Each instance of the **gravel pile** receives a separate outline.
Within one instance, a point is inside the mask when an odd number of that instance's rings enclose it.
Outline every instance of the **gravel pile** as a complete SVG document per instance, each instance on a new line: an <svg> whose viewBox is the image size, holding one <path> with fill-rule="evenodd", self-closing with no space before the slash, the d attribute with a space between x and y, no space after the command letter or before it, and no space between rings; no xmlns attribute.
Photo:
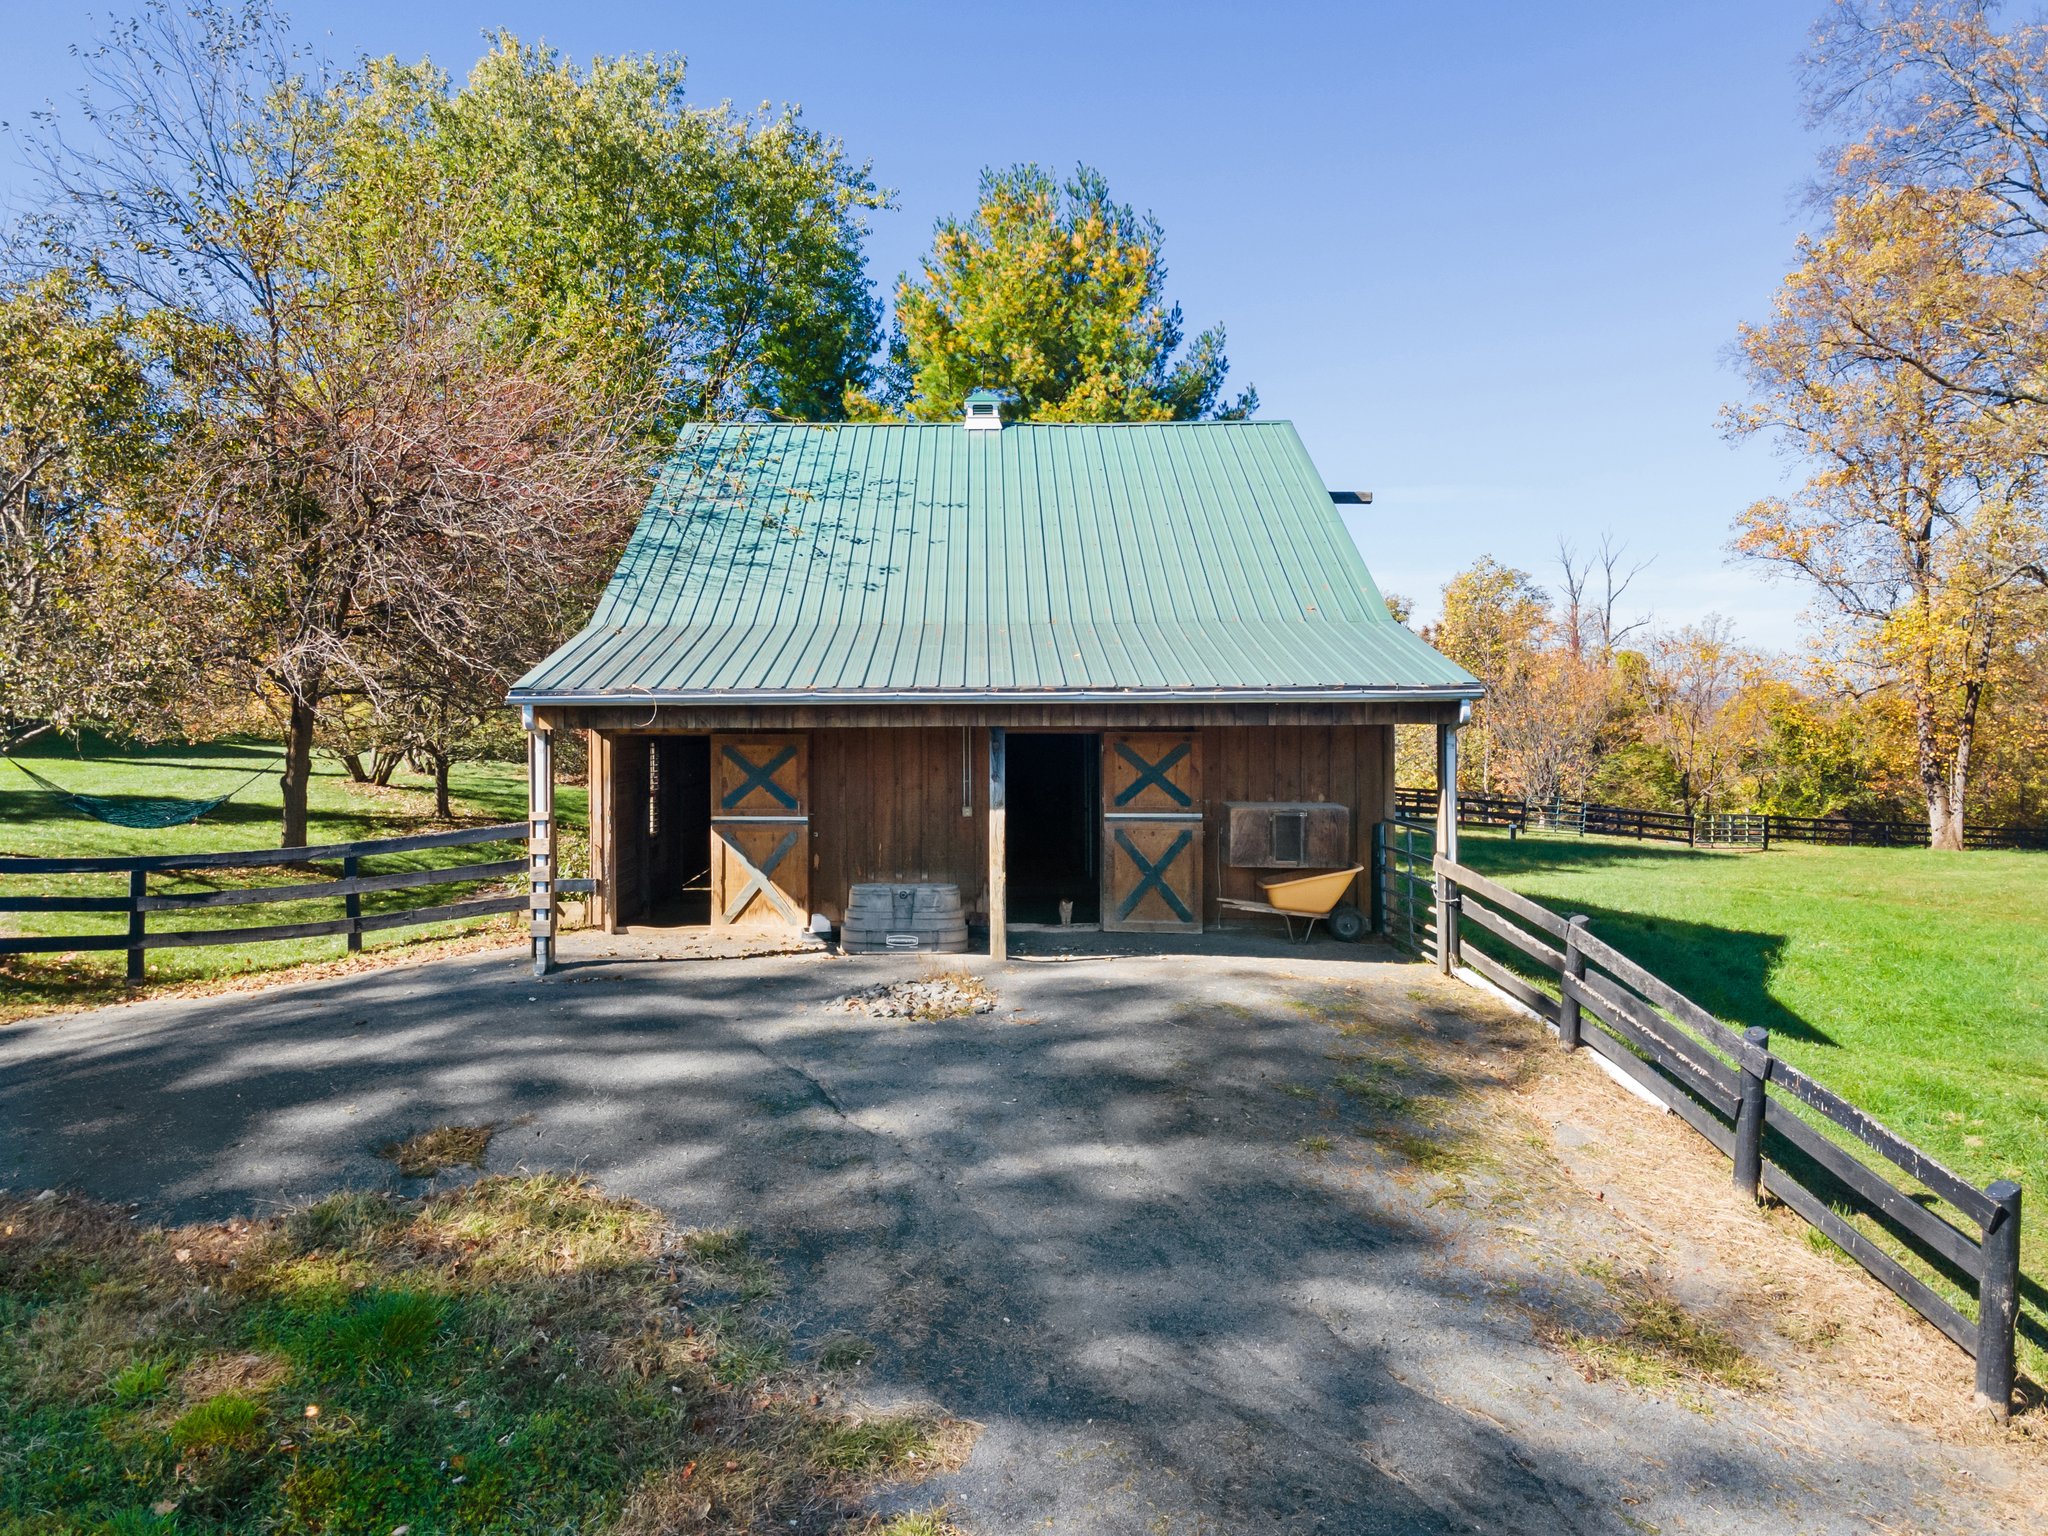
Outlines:
<svg viewBox="0 0 2048 1536"><path fill-rule="evenodd" d="M875 1018L926 1020L953 1018L992 1012L996 1005L995 994L976 976L961 974L875 985L849 993L829 1006L839 1010Z"/></svg>

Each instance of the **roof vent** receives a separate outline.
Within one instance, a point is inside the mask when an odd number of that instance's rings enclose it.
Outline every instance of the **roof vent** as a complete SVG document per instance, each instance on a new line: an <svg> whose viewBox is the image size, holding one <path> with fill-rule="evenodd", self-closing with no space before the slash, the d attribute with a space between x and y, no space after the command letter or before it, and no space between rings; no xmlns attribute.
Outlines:
<svg viewBox="0 0 2048 1536"><path fill-rule="evenodd" d="M1000 431L1003 425L1001 410L1002 397L996 391L980 388L969 393L965 398L964 426L968 430Z"/></svg>

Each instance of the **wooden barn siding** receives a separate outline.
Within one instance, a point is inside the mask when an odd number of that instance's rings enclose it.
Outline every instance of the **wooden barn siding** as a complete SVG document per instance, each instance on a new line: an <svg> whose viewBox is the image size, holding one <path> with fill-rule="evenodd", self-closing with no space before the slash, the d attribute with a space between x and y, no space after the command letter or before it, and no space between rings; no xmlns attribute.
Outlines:
<svg viewBox="0 0 2048 1536"><path fill-rule="evenodd" d="M1205 923L1213 923L1219 915L1219 896L1257 900L1259 871L1226 867L1224 846L1225 804L1234 801L1314 801L1346 804L1352 810L1350 863L1367 864L1372 824L1392 814L1393 778L1393 733L1389 727L1374 725L1327 726L1213 727L1203 730L1205 827L1204 869Z"/></svg>
<svg viewBox="0 0 2048 1536"><path fill-rule="evenodd" d="M813 907L840 921L850 884L870 880L958 882L968 910L986 913L987 731L971 729L973 816L960 816L960 728L818 730L813 733ZM1393 734L1378 725L1209 727L1200 731L1204 761L1204 920L1214 922L1220 895L1257 899L1255 871L1224 868L1222 858L1223 807L1228 801L1307 800L1338 802L1352 807L1350 862L1365 863L1372 822L1392 814ZM1013 840L1029 836L1028 828L1011 827Z"/></svg>
<svg viewBox="0 0 2048 1536"><path fill-rule="evenodd" d="M958 882L967 909L984 914L987 834L987 729L967 729L973 815L961 816L962 727L950 726L819 730L811 733L811 908L842 921L849 887L859 880ZM1393 732L1383 725L1262 725L1204 727L1204 922L1215 922L1220 895L1257 899L1254 871L1225 868L1223 857L1224 804L1231 801L1331 801L1352 807L1352 862L1365 863L1372 822L1392 814ZM644 876L646 737L617 736L600 747L607 768L600 848L606 879L634 905ZM604 916L616 924L617 898L608 898ZM1030 835L1027 829L1012 827L1012 838Z"/></svg>
<svg viewBox="0 0 2048 1536"><path fill-rule="evenodd" d="M987 731L954 727L824 730L812 732L813 908L840 922L850 886L857 881L941 881L959 884L966 908L984 912L987 833ZM969 756L973 816L960 815L963 736Z"/></svg>

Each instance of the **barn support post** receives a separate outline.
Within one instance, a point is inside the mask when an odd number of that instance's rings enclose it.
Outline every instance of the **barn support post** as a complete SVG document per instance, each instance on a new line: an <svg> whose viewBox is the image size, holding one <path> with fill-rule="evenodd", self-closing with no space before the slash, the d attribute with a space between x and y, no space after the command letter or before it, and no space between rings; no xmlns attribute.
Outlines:
<svg viewBox="0 0 2048 1536"><path fill-rule="evenodd" d="M2009 1418L2015 1385L2021 1217L2021 1188L2011 1181L1998 1180L1984 1190L1997 1208L1983 1226L1976 1363L1976 1397L2000 1419Z"/></svg>
<svg viewBox="0 0 2048 1536"><path fill-rule="evenodd" d="M1450 863L1458 863L1457 787L1458 733L1463 721L1456 724L1444 723L1436 726L1438 791L1436 846L1438 857ZM1438 965L1443 974L1452 974L1458 963L1458 895L1455 883L1448 874L1438 873L1435 885L1438 938Z"/></svg>
<svg viewBox="0 0 2048 1536"><path fill-rule="evenodd" d="M996 960L1007 959L1006 801L1006 729L993 725L989 730L988 764L989 768L988 861L987 883L990 957Z"/></svg>
<svg viewBox="0 0 2048 1536"><path fill-rule="evenodd" d="M552 730L538 724L532 707L523 711L529 747L529 794L528 849L533 973L537 979L546 976L553 965L556 931L555 890L557 842L555 820Z"/></svg>

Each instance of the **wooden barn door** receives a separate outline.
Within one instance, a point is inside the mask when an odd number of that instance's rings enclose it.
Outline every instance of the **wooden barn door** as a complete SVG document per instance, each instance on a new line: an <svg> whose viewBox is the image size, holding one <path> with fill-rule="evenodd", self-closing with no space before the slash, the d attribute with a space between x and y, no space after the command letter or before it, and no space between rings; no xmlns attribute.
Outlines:
<svg viewBox="0 0 2048 1536"><path fill-rule="evenodd" d="M809 919L809 824L808 737L802 734L713 735L711 739L712 887L711 922L721 927L807 926Z"/></svg>
<svg viewBox="0 0 2048 1536"><path fill-rule="evenodd" d="M1108 931L1201 933L1203 836L1200 739L1196 732L1106 732L1103 737L1102 926Z"/></svg>

